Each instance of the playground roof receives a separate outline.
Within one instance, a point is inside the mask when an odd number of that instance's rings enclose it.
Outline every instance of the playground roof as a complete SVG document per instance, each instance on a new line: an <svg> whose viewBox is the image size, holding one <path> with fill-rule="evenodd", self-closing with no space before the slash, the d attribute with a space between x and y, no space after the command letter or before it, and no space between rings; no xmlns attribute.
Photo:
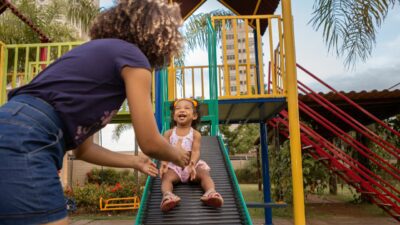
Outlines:
<svg viewBox="0 0 400 225"><path fill-rule="evenodd" d="M381 120L390 118L396 115L400 114L400 89L396 90L383 90L379 91L377 90L354 92L356 91L346 92L339 92L350 99ZM332 92L327 93L318 93L363 124L367 125L373 123L372 120L359 110L352 106L338 95ZM344 122L337 121L337 118L330 112L314 101L313 99L306 95L299 95L299 100L306 104L312 108L330 121L336 124L341 124L341 128L345 130L351 129L342 123Z"/></svg>
<svg viewBox="0 0 400 225"><path fill-rule="evenodd" d="M238 15L259 15L274 14L275 11L280 1L281 0L249 0L245 1L241 0L240 1L236 0L217 0L233 12ZM194 11L200 7L206 0L172 0L179 4L181 8L181 13L183 18L186 19L191 15L192 15ZM268 24L266 20L261 20L260 23L261 32L264 33L265 29L267 28ZM250 24L255 26L255 20Z"/></svg>

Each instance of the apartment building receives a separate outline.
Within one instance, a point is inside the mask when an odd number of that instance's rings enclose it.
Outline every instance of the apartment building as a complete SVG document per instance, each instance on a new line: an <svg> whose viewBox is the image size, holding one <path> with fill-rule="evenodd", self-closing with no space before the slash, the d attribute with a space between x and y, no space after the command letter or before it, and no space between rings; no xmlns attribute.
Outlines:
<svg viewBox="0 0 400 225"><path fill-rule="evenodd" d="M226 31L226 61L228 65L228 69L227 72L229 76L230 94L233 95L242 94L246 94L248 90L247 83L247 75L249 75L250 81L250 91L254 93L256 89L255 88L256 81L255 52L255 45L253 29L249 26L246 33L245 23L238 23L236 27L236 36L233 27L232 27ZM222 90L225 92L227 89L226 84L222 78ZM246 37L247 35L248 48L246 48ZM224 61L224 57L222 56L220 60ZM222 54L223 55L223 47L221 47ZM239 79L238 81L237 76Z"/></svg>

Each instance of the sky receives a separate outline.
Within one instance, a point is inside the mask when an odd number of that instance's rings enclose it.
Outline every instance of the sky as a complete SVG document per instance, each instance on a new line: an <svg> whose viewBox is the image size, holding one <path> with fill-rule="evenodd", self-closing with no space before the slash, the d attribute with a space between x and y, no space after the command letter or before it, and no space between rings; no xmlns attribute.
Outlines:
<svg viewBox="0 0 400 225"><path fill-rule="evenodd" d="M346 69L344 65L343 60L329 53L326 46L323 42L321 31L315 31L309 23L312 15L312 11L313 1L309 0L303 1L298 1L292 0L292 10L294 21L294 29L296 52L296 61L304 67L336 89L345 91L380 90L386 89L400 82L400 32L397 25L400 24L400 8L399 3L390 11L382 26L378 29L376 43L371 56L365 63L361 62L357 63L355 68L351 70ZM112 149L121 150L129 150L133 149L134 143L132 136L134 135L132 130L126 131L121 139L117 142L109 138L113 128L111 125L103 129L103 145ZM208 64L206 51L198 49L187 54L185 65L204 65ZM216 0L208 0L193 14L208 12L217 9L226 9ZM303 73L298 72L298 79L311 86L317 89L321 88L308 79ZM100 0L100 6L106 8L112 5L112 0ZM263 41L265 47L269 41L264 36ZM280 8L278 8L275 14L281 14ZM400 89L400 84L397 88Z"/></svg>

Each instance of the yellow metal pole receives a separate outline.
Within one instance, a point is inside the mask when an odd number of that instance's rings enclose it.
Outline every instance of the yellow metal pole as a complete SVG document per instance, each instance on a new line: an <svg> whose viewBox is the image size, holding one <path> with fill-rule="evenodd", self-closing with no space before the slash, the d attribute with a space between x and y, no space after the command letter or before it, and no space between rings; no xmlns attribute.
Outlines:
<svg viewBox="0 0 400 225"><path fill-rule="evenodd" d="M223 58L224 72L225 90L225 96L230 96L230 75L228 71L227 57L226 38L226 30L225 19L222 19L222 29L221 27L222 35L222 40Z"/></svg>
<svg viewBox="0 0 400 225"><path fill-rule="evenodd" d="M190 69L192 70L192 75L191 73L192 77L192 98L195 98L195 82L194 78L195 80L194 71L195 68Z"/></svg>
<svg viewBox="0 0 400 225"><path fill-rule="evenodd" d="M236 96L239 96L240 94L240 82L239 69L238 64L239 64L238 60L239 55L238 54L238 42L237 25L237 20L235 19L233 19L232 24L233 28L234 42L234 49L235 63L235 67L236 85Z"/></svg>
<svg viewBox="0 0 400 225"><path fill-rule="evenodd" d="M264 80L264 70L263 65L262 42L262 38L260 30L260 19L256 19L256 24L257 42L258 54L259 66L259 70L260 90L260 94L263 95L264 95L264 85L265 87Z"/></svg>
<svg viewBox="0 0 400 225"><path fill-rule="evenodd" d="M185 83L185 69L184 67L180 67L182 68L182 86L183 96L181 97L186 98L186 94L185 85L186 81Z"/></svg>
<svg viewBox="0 0 400 225"><path fill-rule="evenodd" d="M19 54L18 56L19 50L19 48L17 47L15 47L14 62L14 66L12 75L12 79L11 86L12 88L16 88L17 87L16 80L17 82L18 68L18 60Z"/></svg>
<svg viewBox="0 0 400 225"><path fill-rule="evenodd" d="M175 92L176 86L176 74L175 70L174 65L172 62L171 64L168 68L168 99L169 101L173 101L175 98L176 90Z"/></svg>
<svg viewBox="0 0 400 225"><path fill-rule="evenodd" d="M249 36L248 38L249 32L248 23L248 19L246 19L244 20L245 32L245 39L246 63L246 74L247 90L247 94L248 96L252 95L251 90L251 86L250 69L250 55L249 40Z"/></svg>
<svg viewBox="0 0 400 225"><path fill-rule="evenodd" d="M205 97L204 94L204 73L203 69L205 68L201 68L201 91L202 95L201 93L202 99L203 101ZM221 91L221 88L220 89Z"/></svg>
<svg viewBox="0 0 400 225"><path fill-rule="evenodd" d="M277 72L275 71L276 65L275 58L273 54L274 49L273 40L272 21L269 17L268 22L269 40L270 47L270 51L271 69L270 67L272 78L272 84L273 91L272 93L275 97L278 92L277 91L277 86L278 88L277 81ZM269 80L266 82L268 83L271 81Z"/></svg>
<svg viewBox="0 0 400 225"><path fill-rule="evenodd" d="M25 47L25 61L23 75L24 73L24 80L23 84L25 84L29 82L30 81L28 77L29 73L28 75L29 59L29 49L30 49L29 47Z"/></svg>
<svg viewBox="0 0 400 225"><path fill-rule="evenodd" d="M5 88L6 79L7 75L6 74L7 72L5 62L5 44L2 42L0 42L0 105L4 104L5 103L6 87Z"/></svg>
<svg viewBox="0 0 400 225"><path fill-rule="evenodd" d="M284 45L286 48L286 57L285 64L287 75L287 95L289 119L290 145L292 170L293 193L294 215L294 225L305 225L304 189L303 186L302 161L301 150L300 129L299 122L298 99L296 64L296 59L294 37L292 13L291 12L291 0L282 0L283 30L284 28Z"/></svg>
<svg viewBox="0 0 400 225"><path fill-rule="evenodd" d="M278 51L279 57L279 64L278 64L280 69L281 79L282 90L281 94L285 94L286 92L286 81L285 83L286 77L286 69L282 64L284 61L284 47L282 31L282 18L278 18L278 23L279 41ZM278 57L277 58L278 60Z"/></svg>

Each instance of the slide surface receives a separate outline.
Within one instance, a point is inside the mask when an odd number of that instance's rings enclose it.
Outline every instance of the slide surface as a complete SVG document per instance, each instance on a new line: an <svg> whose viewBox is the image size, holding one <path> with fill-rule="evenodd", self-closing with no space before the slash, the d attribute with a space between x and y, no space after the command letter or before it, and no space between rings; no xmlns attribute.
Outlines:
<svg viewBox="0 0 400 225"><path fill-rule="evenodd" d="M208 163L211 168L210 173L216 185L216 190L224 197L224 205L220 208L216 209L205 205L199 200L203 193L199 184L179 184L174 187L174 193L182 198L179 205L167 213L160 212L160 204L162 196L160 189L161 182L159 178L149 178L147 182L141 205L136 220L136 224L161 224L165 225L169 224L173 225L208 224L252 224L238 186L236 178L231 174L234 174L229 159L227 159L228 155L224 153L222 139L214 136L203 136L201 144L201 158Z"/></svg>

